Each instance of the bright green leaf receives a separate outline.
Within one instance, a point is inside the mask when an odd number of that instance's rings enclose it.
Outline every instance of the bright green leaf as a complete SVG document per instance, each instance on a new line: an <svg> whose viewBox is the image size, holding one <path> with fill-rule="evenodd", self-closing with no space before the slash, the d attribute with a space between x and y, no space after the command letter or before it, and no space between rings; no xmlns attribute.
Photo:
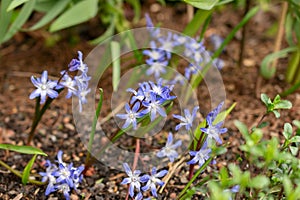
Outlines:
<svg viewBox="0 0 300 200"><path fill-rule="evenodd" d="M12 0L6 11L8 12L21 5L27 2L28 1L30 0Z"/></svg>
<svg viewBox="0 0 300 200"><path fill-rule="evenodd" d="M199 9L195 14L193 18L185 28L182 33L192 37L195 35L207 18L211 15L212 11L203 10Z"/></svg>
<svg viewBox="0 0 300 200"><path fill-rule="evenodd" d="M37 156L37 155L36 153L28 163L25 168L22 175L22 184L25 185L27 184L29 178L30 172L31 169L34 163Z"/></svg>
<svg viewBox="0 0 300 200"><path fill-rule="evenodd" d="M249 186L255 188L260 189L265 187L269 185L270 183L269 179L266 176L260 175L257 176L251 179L250 183L249 181Z"/></svg>
<svg viewBox="0 0 300 200"><path fill-rule="evenodd" d="M65 12L57 19L54 21L50 27L50 31L53 32L66 28L82 23L94 17L97 13L98 7L97 5L98 1L96 0L84 0L86 1L81 1L73 6Z"/></svg>
<svg viewBox="0 0 300 200"><path fill-rule="evenodd" d="M197 8L205 10L211 10L215 5L218 1L219 0L182 0L185 2Z"/></svg>
<svg viewBox="0 0 300 200"><path fill-rule="evenodd" d="M27 154L36 154L46 156L48 155L41 150L37 148L30 146L23 146L8 144L0 144L0 149L8 150L17 152Z"/></svg>
<svg viewBox="0 0 300 200"><path fill-rule="evenodd" d="M282 100L274 105L274 109L288 109L292 108L292 103L290 101L286 100Z"/></svg>
<svg viewBox="0 0 300 200"><path fill-rule="evenodd" d="M214 124L216 124L220 122L225 120L225 118L229 115L236 105L236 102L234 103L226 110L218 114L213 123Z"/></svg>

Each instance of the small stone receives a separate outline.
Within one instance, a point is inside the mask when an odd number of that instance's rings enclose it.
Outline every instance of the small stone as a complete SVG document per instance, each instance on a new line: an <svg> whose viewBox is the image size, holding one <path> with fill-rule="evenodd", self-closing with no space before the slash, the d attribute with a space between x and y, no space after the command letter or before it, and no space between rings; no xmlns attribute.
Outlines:
<svg viewBox="0 0 300 200"><path fill-rule="evenodd" d="M155 3L150 6L150 11L154 13L159 12L161 9L161 5L157 3Z"/></svg>
<svg viewBox="0 0 300 200"><path fill-rule="evenodd" d="M174 192L170 194L170 198L172 199L176 199L177 196L176 193L175 194Z"/></svg>
<svg viewBox="0 0 300 200"><path fill-rule="evenodd" d="M74 125L70 123L68 123L64 125L66 128L72 131L76 130L75 129Z"/></svg>
<svg viewBox="0 0 300 200"><path fill-rule="evenodd" d="M181 176L180 178L180 182L183 183L187 183L188 181L188 180L185 176Z"/></svg>

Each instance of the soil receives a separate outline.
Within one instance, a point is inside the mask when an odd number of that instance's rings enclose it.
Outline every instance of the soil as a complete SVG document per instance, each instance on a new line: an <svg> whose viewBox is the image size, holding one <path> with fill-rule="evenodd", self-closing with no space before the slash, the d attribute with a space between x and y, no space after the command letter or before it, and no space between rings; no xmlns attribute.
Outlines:
<svg viewBox="0 0 300 200"><path fill-rule="evenodd" d="M73 44L68 38L70 31L61 31L62 39L58 42L51 46L47 46L47 37L42 30L31 33L19 33L11 40L1 46L0 53L1 64L0 71L0 143L6 143L23 145L27 138L34 113L35 101L29 100L28 96L34 88L30 81L30 75L39 75L43 70L47 69L50 75L57 78L58 72L64 69L72 58L76 56L79 49L85 56L93 47L88 42L89 37L80 35L80 30L71 29L78 33L79 41ZM269 80L263 80L259 74L259 67L263 58L273 50L274 42L273 37L265 34L278 19L277 14L280 10L280 6L274 6L270 12L261 12L250 21L247 27L247 35L243 63L242 67L237 65L239 59L241 32L238 32L221 57L225 62L225 67L221 71L226 91L226 108L236 101L236 106L226 120L225 125L229 130L222 138L228 147L228 152L224 155L217 159L217 168L226 165L230 162L236 162L236 155L240 154L239 145L243 143L242 137L233 124L234 120L239 120L252 127L257 123L265 111L265 107L260 100L260 93L265 93L272 97L291 86L284 81L284 76L287 60L279 60L276 76ZM47 153L50 160L54 160L58 150L63 150L65 155L64 160L78 166L83 163L86 155L86 150L78 135L73 121L71 100L66 100L62 97L54 101L38 126L37 133L32 144ZM127 188L119 184L126 175L122 172L111 169L99 162L93 165L94 172L85 177L83 182L80 186L78 194L85 194L83 196L72 193L72 199L125 199ZM21 184L21 179L17 177L4 168L0 166L0 199L63 199L63 195L57 193L44 197L46 187L41 187L30 184L25 186ZM143 13L149 12L154 22L161 22L162 26L173 30L182 31L187 22L187 17L184 4L170 5L163 7L156 3L148 3L143 6ZM242 17L244 11L240 8L231 8L227 10L223 9L214 13L211 23L206 33L205 38L214 33L225 37L239 21ZM268 129L264 129L265 137L280 137L285 122L290 122L295 119L299 119L300 109L300 98L299 91L285 98L293 102L293 108L288 111L281 111L281 120L277 120L271 115L265 119L270 122ZM170 199L180 192L187 181L183 176L187 177L187 165L174 175L159 199ZM12 152L0 151L0 158L15 169L22 171L31 157ZM38 157L33 167L32 174L43 171L44 157ZM200 107L203 113L208 113L211 108L200 100L209 94L204 93L199 96ZM88 27L90 32L96 28L94 24L84 24L83 27ZM108 80L100 84L102 88L111 87ZM144 19L134 26L140 27L145 25ZM104 103L103 111L109 111L108 104Z"/></svg>

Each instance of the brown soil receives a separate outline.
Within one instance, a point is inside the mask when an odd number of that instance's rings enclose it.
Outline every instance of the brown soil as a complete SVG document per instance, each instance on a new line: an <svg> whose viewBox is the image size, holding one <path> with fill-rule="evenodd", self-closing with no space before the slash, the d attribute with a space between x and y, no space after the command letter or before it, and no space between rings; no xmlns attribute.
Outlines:
<svg viewBox="0 0 300 200"><path fill-rule="evenodd" d="M39 74L46 68L51 76L57 76L58 72L66 67L69 61L77 54L77 50L81 50L85 55L93 48L84 37L80 36L80 42L72 44L67 40L68 32L62 32L63 40L50 47L46 47L42 30L30 34L20 33L1 47L0 52L1 65L0 70L0 143L23 144L27 137L34 112L35 102L27 98L33 89L30 79L31 74ZM235 162L236 155L240 153L238 147L243 141L240 134L233 124L233 120L239 120L252 127L257 123L265 111L264 105L260 101L260 93L265 93L272 97L290 87L284 80L284 73L288 60L281 60L278 65L278 70L275 77L270 80L264 80L259 75L259 67L263 58L272 51L274 42L272 38L264 34L277 19L276 13L280 8L275 6L272 12L265 13L261 12L251 20L247 27L247 35L243 66L236 66L240 50L239 45L242 36L239 31L224 53L221 57L227 63L222 71L222 75L226 90L226 107L237 101L237 105L226 120L225 126L230 130L224 136L224 140L228 145L229 150L225 155L218 159L218 168L230 162ZM48 154L50 159L54 161L56 153L60 148L66 154L65 161L73 161L76 167L83 162L86 154L86 150L76 132L72 116L71 101L60 96L51 106L38 127L36 136L33 143L37 147L41 148ZM96 163L94 167L95 173L91 176L86 177L80 188L80 193L84 193L87 199L117 199L126 197L126 187L119 185L124 174L116 170L111 169L100 163ZM44 197L45 187L39 187L31 184L23 186L20 179L0 166L0 199L54 199L58 194L52 194L48 197ZM144 5L144 12L149 11L154 22L161 22L163 27L181 31L187 22L184 5L178 4L174 6L162 7L157 4ZM211 24L206 33L207 38L210 34L215 33L225 37L241 19L243 11L235 8L214 13ZM280 137L284 123L299 119L300 109L300 96L297 92L285 98L293 102L293 110L281 112L281 120L277 120L271 115L266 118L270 123L269 128L265 130L265 137ZM12 152L0 151L0 158L8 164L18 170L22 170L31 157ZM185 181L181 177L186 174L185 169L177 172L161 197L163 199L169 199L177 193L184 187ZM38 157L37 161L33 167L32 174L42 169L44 157ZM211 108L200 101L200 106L204 113L208 113ZM72 199L81 199L76 194L72 194ZM144 26L143 20L135 26ZM101 83L105 91L106 83ZM62 199L61 195L55 199ZM95 183L101 179L101 183Z"/></svg>

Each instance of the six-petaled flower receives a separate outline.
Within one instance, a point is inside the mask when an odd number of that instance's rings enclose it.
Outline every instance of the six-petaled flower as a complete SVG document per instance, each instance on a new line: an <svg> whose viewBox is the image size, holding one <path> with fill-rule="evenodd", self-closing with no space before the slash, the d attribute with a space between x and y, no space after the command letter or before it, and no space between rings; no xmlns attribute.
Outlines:
<svg viewBox="0 0 300 200"><path fill-rule="evenodd" d="M149 175L147 174L141 177L141 181L143 182L147 182L146 185L141 188L143 189L141 190L146 191L150 189L153 196L156 197L157 197L157 192L156 185L163 186L164 184L164 182L159 179L163 177L169 172L166 170L162 170L159 172L158 173L156 167L153 167L151 171L151 175Z"/></svg>
<svg viewBox="0 0 300 200"><path fill-rule="evenodd" d="M222 141L220 137L220 134L227 132L227 128L222 128L223 123L224 123L223 121L219 122L216 124L214 124L214 122L218 114L219 114L224 103L225 102L221 102L216 108L207 115L206 119L208 126L205 128L200 128L201 131L207 134L207 140L210 142L214 139L217 143L222 144Z"/></svg>
<svg viewBox="0 0 300 200"><path fill-rule="evenodd" d="M170 162L174 162L175 159L178 158L178 154L176 150L176 148L177 148L182 145L182 141L180 140L176 141L174 145L173 142L173 136L171 132L169 132L166 144L156 155L161 158L162 157L168 157L170 161Z"/></svg>
<svg viewBox="0 0 300 200"><path fill-rule="evenodd" d="M41 104L45 103L47 95L52 99L57 97L58 96L58 92L54 89L57 85L57 83L56 81L48 80L48 73L47 71L43 71L41 78L36 78L33 76L32 75L31 80L34 85L37 89L32 92L29 97L31 99L33 99L39 96L40 96L40 104Z"/></svg>
<svg viewBox="0 0 300 200"><path fill-rule="evenodd" d="M185 115L184 117L179 115L175 115L174 113L173 117L180 120L182 122L178 124L175 128L176 131L180 129L183 126L185 126L186 130L189 131L191 130L193 123L194 120L196 116L197 112L199 108L199 106L197 106L193 108L192 114L190 113L188 109L184 109L184 113Z"/></svg>

